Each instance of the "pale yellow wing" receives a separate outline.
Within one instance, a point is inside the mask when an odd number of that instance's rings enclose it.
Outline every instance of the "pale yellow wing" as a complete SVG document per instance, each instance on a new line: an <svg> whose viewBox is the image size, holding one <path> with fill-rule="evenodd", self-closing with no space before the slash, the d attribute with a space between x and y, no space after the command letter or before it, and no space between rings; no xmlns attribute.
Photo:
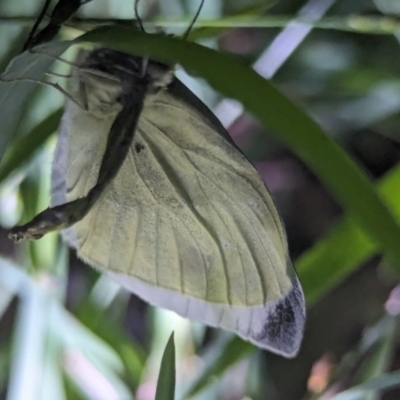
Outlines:
<svg viewBox="0 0 400 400"><path fill-rule="evenodd" d="M301 340L304 322L304 300L295 272L288 261L286 237L280 220L266 187L254 168L228 138L225 132L212 115L183 85L175 81L170 89L146 100L132 148L119 173L102 197L85 218L64 233L64 237L78 250L78 255L92 265L106 271L114 279L152 304L172 309L180 314L207 324L231 330L260 346L288 356L293 356L297 351ZM53 206L84 195L95 183L112 119L100 120L83 112L73 104L69 104L63 123L53 169Z"/></svg>

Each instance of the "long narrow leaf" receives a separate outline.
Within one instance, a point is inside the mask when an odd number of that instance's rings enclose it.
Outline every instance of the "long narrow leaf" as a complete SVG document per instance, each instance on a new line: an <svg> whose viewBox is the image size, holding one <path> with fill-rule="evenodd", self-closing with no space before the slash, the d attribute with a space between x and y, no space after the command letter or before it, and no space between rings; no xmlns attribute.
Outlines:
<svg viewBox="0 0 400 400"><path fill-rule="evenodd" d="M15 142L5 155L0 166L0 184L12 172L29 159L33 154L44 142L50 135L56 131L63 111L60 109L50 115L35 127L25 136Z"/></svg>
<svg viewBox="0 0 400 400"><path fill-rule="evenodd" d="M33 284L26 284L20 288L19 294L21 298L20 308L16 325L16 331L14 337L14 352L10 376L9 388L7 398L9 400L34 400L38 398L40 389L42 382L42 370L44 359L44 349L47 326L45 316L47 313L47 303L42 293Z"/></svg>
<svg viewBox="0 0 400 400"><path fill-rule="evenodd" d="M257 19L266 12L266 10L272 6L277 2L274 1L263 1L258 4L253 4L250 6L246 6L235 12L234 14L226 16L222 16L216 20L217 25L211 25L208 27L197 27L191 30L188 36L189 39L194 41L196 40L214 37L227 29L228 28L222 28L218 24L222 22L227 25L231 22L240 21L248 19L252 21L257 18ZM189 26L191 21L187 21L184 25L182 25L183 28ZM153 24L157 25L158 21L157 19ZM182 21L182 18L179 20Z"/></svg>
<svg viewBox="0 0 400 400"><path fill-rule="evenodd" d="M380 376L385 373L390 366L394 355L395 345L397 337L397 322L395 317L391 316L385 316L377 327L375 327L375 334L379 334L382 335L378 339L367 358L363 362L359 372L358 373L356 382L364 382ZM361 400L378 400L378 393L373 391L359 398Z"/></svg>
<svg viewBox="0 0 400 400"><path fill-rule="evenodd" d="M301 280L308 304L312 304L324 293L370 257L379 251L378 245L369 238L358 226L355 221L347 217L336 225L326 237L321 240L313 247L299 258L295 264ZM376 186L383 199L395 216L397 221L400 221L400 167L397 167L388 173Z"/></svg>
<svg viewBox="0 0 400 400"><path fill-rule="evenodd" d="M174 400L175 396L175 374L176 370L175 365L175 354L174 333L172 333L167 343L163 356L160 369L156 392L155 400Z"/></svg>
<svg viewBox="0 0 400 400"><path fill-rule="evenodd" d="M252 70L238 62L234 58L205 47L173 38L160 35L150 35L123 27L107 27L94 30L78 38L77 42L93 42L124 51L154 58L171 64L179 62L189 73L203 77L216 89L228 97L237 99L266 126L272 129L322 180L345 210L355 218L363 229L376 241L384 252L393 257L399 268L400 264L400 227L373 188L367 176L346 154L340 147L327 136L315 121L268 82Z"/></svg>
<svg viewBox="0 0 400 400"><path fill-rule="evenodd" d="M389 373L383 374L376 378L371 379L366 382L356 386L350 389L340 393L333 397L331 397L331 400L359 400L360 396L370 393L372 391L386 390L400 386L400 371L397 371Z"/></svg>
<svg viewBox="0 0 400 400"><path fill-rule="evenodd" d="M177 59L189 69L197 71L210 81L214 86L229 96L241 99L245 106L267 124L272 125L279 136L306 161L323 180L344 206L366 229L369 234L380 246L367 239L367 244L377 249L382 248L388 253L394 255L399 259L400 248L397 244L400 236L398 226L371 186L366 177L344 153L321 130L308 116L294 105L266 81L249 69L236 62L232 58L203 47L171 38L154 35L148 35L128 29L115 27L97 30L83 36L79 40L103 41L106 45L115 46L127 51L133 50L138 53L157 54L162 58L172 61ZM60 47L56 52L66 48L69 44L51 43L55 47ZM356 240L361 232L357 227L354 233ZM361 233L361 240L365 241L365 234ZM336 252L333 261L337 259L338 253ZM360 257L354 253L354 258Z"/></svg>
<svg viewBox="0 0 400 400"><path fill-rule="evenodd" d="M203 370L198 375L196 379L187 389L183 397L184 399L193 397L205 389L217 378L222 377L225 372L255 349L255 347L249 343L244 341L238 337L233 335L223 339L223 342L216 342L209 350L205 356L206 360Z"/></svg>
<svg viewBox="0 0 400 400"><path fill-rule="evenodd" d="M34 52L26 52L14 58L10 63L5 72L1 75L0 88L0 119L2 122L0 132L0 161L13 135L22 113L25 105L34 91L37 84L29 81L40 81L46 72L54 62L54 57L61 55L71 44L68 42L59 42L57 43L50 43L39 47L34 51L39 51L50 55L50 57ZM25 79L22 81L12 81L15 79Z"/></svg>

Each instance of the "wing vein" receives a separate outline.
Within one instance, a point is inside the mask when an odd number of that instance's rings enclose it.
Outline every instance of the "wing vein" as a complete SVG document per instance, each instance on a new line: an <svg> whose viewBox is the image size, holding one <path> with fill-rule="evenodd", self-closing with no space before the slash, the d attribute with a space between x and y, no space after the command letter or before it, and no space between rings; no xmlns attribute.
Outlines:
<svg viewBox="0 0 400 400"><path fill-rule="evenodd" d="M131 271L135 269L135 267L134 262L136 257L138 245L139 237L139 233L141 226L142 220L141 216L142 214L140 210L135 214L137 214L136 217L137 218L136 223L135 230L136 228L133 252L133 256L130 262L130 267L129 265L130 271ZM128 156L132 157L131 152L130 153L129 151Z"/></svg>
<svg viewBox="0 0 400 400"><path fill-rule="evenodd" d="M149 121L146 121L150 124L161 133L163 134L165 138L171 142L175 147L181 151L187 161L191 164L195 171L204 177L204 179L208 181L210 185L216 189L231 204L244 216L246 220L249 220L247 216L239 206L234 202L232 202L228 195L221 190L208 176L198 169L190 158L186 153L186 150L182 149L171 137L164 132L158 127L153 124ZM261 283L263 294L264 299L266 299L267 292L260 268L257 262L251 247L248 247L250 252L253 257L255 267ZM272 260L270 255L263 241L257 231L253 227L253 231L259 240L265 251L269 259L271 265L273 266ZM275 268L272 268L276 277L276 281L279 287L279 289L282 293L282 289ZM221 249L218 240L216 242L221 253ZM208 227L203 225L208 232ZM200 221L204 220L201 217ZM148 140L149 144L152 142ZM223 268L226 268L225 264Z"/></svg>
<svg viewBox="0 0 400 400"><path fill-rule="evenodd" d="M174 241L176 252L177 250L178 258L178 263L179 277L180 289L181 293L185 293L184 290L183 271L182 263L178 245L176 235L175 229L172 226L172 233L173 231L172 237Z"/></svg>
<svg viewBox="0 0 400 400"><path fill-rule="evenodd" d="M194 208L190 197L185 196L185 190L181 188L177 182L173 182L170 176L164 172L169 165L168 161L165 160L162 155L156 152L151 140L150 141L148 137L144 131L141 131L143 138L147 138L147 145L153 156L155 161L157 161L161 171L163 171L166 178L171 186L180 197L183 197L187 206L195 217L196 220L199 221L200 225L209 236L216 246L220 255L225 273L227 293L227 298L228 304L231 304L231 298L228 292L230 287L228 280L227 267L221 245L217 234L213 231L212 226L206 222L199 212ZM163 134L165 134L156 126L152 124L153 128ZM170 142L180 150L180 147L175 144L176 143L172 141ZM205 274L207 277L207 270L205 270ZM183 153L186 159L187 155ZM180 220L179 215L177 220ZM185 225L180 221L183 226ZM204 264L205 266L208 264Z"/></svg>
<svg viewBox="0 0 400 400"><path fill-rule="evenodd" d="M160 254L159 249L159 236L160 232L159 227L159 208L157 208L155 212L156 212L155 223L155 231L156 235L155 244L155 257L156 261L155 270L155 281L157 286L159 286L159 273L158 269L159 265L159 258Z"/></svg>
<svg viewBox="0 0 400 400"><path fill-rule="evenodd" d="M193 235L187 227L182 222L179 218L175 218L187 232L192 239L203 261L204 268L205 274L204 272L205 278L205 290L207 294L208 283L207 280L207 270L206 272L207 265L206 258L196 240ZM134 153L131 148L129 152L131 156L129 159L133 162L136 172L137 170L137 175L147 190L158 206L158 207L163 208L167 215L172 215L171 211L166 207L164 207L159 203L150 189L136 168L136 160L134 156ZM150 148L149 143L147 143L149 150ZM144 136L142 130L140 133Z"/></svg>
<svg viewBox="0 0 400 400"><path fill-rule="evenodd" d="M283 243L286 238L282 228L281 223L279 216L273 206L272 199L271 200L271 204L268 202L265 203L270 214L275 224L275 227L279 233L281 239ZM219 134L218 134L227 144L235 149L243 158L249 165L253 169L255 173L259 175L257 170L254 166L243 154L237 147L232 141L232 143L225 137ZM170 103L163 101L156 101L155 105L163 107L167 109L182 110L182 108ZM255 187L249 179L239 173L234 174L253 188L252 189L262 197L257 187ZM209 162L209 159L198 151L196 152L190 149L184 149L178 146L181 149L186 152L192 152L197 156L205 159ZM231 169L229 165L225 165L224 161L219 158L221 162L217 165L231 174ZM198 120L199 117L193 113L192 113L190 107L184 108L185 114L189 114L192 119ZM153 126L155 126L149 119L142 118L147 122ZM263 181L260 176L260 180L264 186L263 189L267 190Z"/></svg>
<svg viewBox="0 0 400 400"><path fill-rule="evenodd" d="M278 231L282 241L283 242L287 239L283 235L283 231L281 228L281 222L277 213L273 207L271 209L269 202L264 202L267 208L270 215L271 215L275 225L276 230ZM262 198L264 197L260 192L257 187L254 186L250 180L243 176L239 173L235 173L235 175L247 184ZM197 157L205 159L206 161L210 161L209 159L199 152L198 154L191 149L183 149L183 151L195 154ZM222 163L217 165L222 168L230 174L232 173L232 169ZM256 173L258 173L254 166L249 162L252 168L254 168ZM262 183L266 190L265 184L260 177ZM272 199L271 202L272 205Z"/></svg>
<svg viewBox="0 0 400 400"><path fill-rule="evenodd" d="M114 245L115 244L116 236L116 230L118 225L119 227L120 223L122 207L119 207L119 205L114 205L117 209L117 214L115 219L113 219L112 218L113 224L111 235L111 244L110 249L112 249L119 248ZM107 266L109 270L111 265L112 260L114 257L113 251L109 251L108 262Z"/></svg>
<svg viewBox="0 0 400 400"><path fill-rule="evenodd" d="M246 301L247 303L247 288L244 268L243 261L241 253L238 248L237 244L224 220L220 214L217 210L212 202L209 202L209 203L225 227L227 231L232 239L233 243L235 243L236 249L241 261L241 265L243 274L243 280L245 291L245 295ZM223 255L224 263L224 268L227 281L227 285L228 283L228 268L225 255L224 257ZM205 196L206 197L207 197L203 187L201 183L196 174L196 178L199 186ZM227 304L232 304L230 289L230 285L228 285L228 299L229 303Z"/></svg>

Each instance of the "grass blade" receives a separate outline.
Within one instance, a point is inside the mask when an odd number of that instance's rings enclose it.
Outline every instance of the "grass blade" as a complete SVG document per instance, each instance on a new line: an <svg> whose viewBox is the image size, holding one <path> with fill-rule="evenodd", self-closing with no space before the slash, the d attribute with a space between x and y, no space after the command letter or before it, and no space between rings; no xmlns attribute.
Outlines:
<svg viewBox="0 0 400 400"><path fill-rule="evenodd" d="M160 369L156 392L155 400L174 400L175 394L175 352L174 337L174 333L172 333L167 343L163 356Z"/></svg>
<svg viewBox="0 0 400 400"><path fill-rule="evenodd" d="M11 370L7 400L34 400L38 398L40 389L42 382L42 370L44 359L44 353L45 339L47 332L47 326L45 316L47 312L47 303L42 293L33 285L29 284L22 287L19 293L21 297L20 307L18 318L16 324L16 331L14 339L14 352Z"/></svg>
<svg viewBox="0 0 400 400"><path fill-rule="evenodd" d="M379 248L377 244L363 232L353 219L346 217L334 227L326 237L321 240L309 250L301 255L295 263L309 305L314 303L323 294L369 258L378 252ZM395 216L396 220L400 222L400 166L386 174L376 186L377 189L387 205Z"/></svg>
<svg viewBox="0 0 400 400"><path fill-rule="evenodd" d="M339 203L379 245L382 251L396 261L396 265L400 268L400 227L373 188L367 176L357 165L334 141L329 138L315 121L268 82L252 70L238 62L232 57L202 46L177 39L160 35L151 35L123 27L107 27L97 29L81 36L76 42L90 41L131 53L154 57L156 59L173 64L178 62L191 74L203 77L217 90L227 96L238 100L267 127L273 130L285 144L301 158L318 176L325 184Z"/></svg>
<svg viewBox="0 0 400 400"><path fill-rule="evenodd" d="M216 342L205 357L208 358L202 371L197 377L196 379L187 389L183 397L184 399L193 397L198 394L214 382L216 378L220 378L227 370L251 352L255 350L255 347L249 343L244 341L236 336L230 335L224 339L223 342Z"/></svg>
<svg viewBox="0 0 400 400"><path fill-rule="evenodd" d="M46 72L54 62L54 58L49 57L35 52L25 52L13 59L10 63L5 72L1 75L0 88L0 119L2 122L0 140L0 162L6 149L12 138L25 106L37 85L36 83L25 81L9 82L16 78L21 78L36 81L40 81ZM70 46L70 42L56 42L37 47L37 50L55 56L59 56Z"/></svg>
<svg viewBox="0 0 400 400"><path fill-rule="evenodd" d="M366 395L372 391L386 390L400 386L400 371L397 371L389 373L383 374L378 377L370 379L366 382L356 386L350 389L340 393L332 397L331 396L331 400L359 400L362 395Z"/></svg>
<svg viewBox="0 0 400 400"><path fill-rule="evenodd" d="M0 167L0 183L5 179L16 169L26 162L33 154L45 141L49 136L57 130L63 111L60 109L50 115L35 127L25 136L16 141L5 154Z"/></svg>

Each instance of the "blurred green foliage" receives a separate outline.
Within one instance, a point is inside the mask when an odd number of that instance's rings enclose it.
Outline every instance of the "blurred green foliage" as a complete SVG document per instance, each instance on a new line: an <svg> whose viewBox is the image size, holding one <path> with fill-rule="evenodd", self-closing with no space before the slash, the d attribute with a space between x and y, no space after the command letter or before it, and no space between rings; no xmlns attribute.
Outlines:
<svg viewBox="0 0 400 400"><path fill-rule="evenodd" d="M173 38L144 34L130 29L134 3L127 1L91 0L60 30L59 39L71 40L102 23L122 19L125 27L105 28L88 33L83 38L181 64L196 80L179 70L178 75L222 118L234 115L228 129L236 142L256 165L271 190L286 225L292 254L310 307L303 348L296 360L286 360L258 349L229 334L191 323L170 312L151 308L79 261L53 234L35 243L15 246L6 239L6 229L22 219L26 219L48 206L51 157L63 98L57 91L28 82L0 83L0 154L5 154L0 165L0 221L3 227L0 238L0 397L11 400L64 399L268 399L397 399L400 395L400 331L399 322L400 208L399 135L400 117L400 38L399 9L397 0L352 1L338 0L282 0L269 3L251 0L206 0L199 21L189 37L222 53L183 43ZM41 8L42 1L0 1L0 54L2 70L17 56ZM147 29L158 25L170 33L182 33L196 10L195 2L178 0L140 2L140 11ZM55 60L25 53L12 61L3 79L21 76L39 80ZM68 74L68 65L54 62L53 72ZM68 43L51 47L57 56L69 47ZM238 99L246 108L244 113L233 103L222 96ZM73 60L76 51L71 47L62 57ZM252 64L259 74L271 79L272 85L250 70Z"/></svg>

